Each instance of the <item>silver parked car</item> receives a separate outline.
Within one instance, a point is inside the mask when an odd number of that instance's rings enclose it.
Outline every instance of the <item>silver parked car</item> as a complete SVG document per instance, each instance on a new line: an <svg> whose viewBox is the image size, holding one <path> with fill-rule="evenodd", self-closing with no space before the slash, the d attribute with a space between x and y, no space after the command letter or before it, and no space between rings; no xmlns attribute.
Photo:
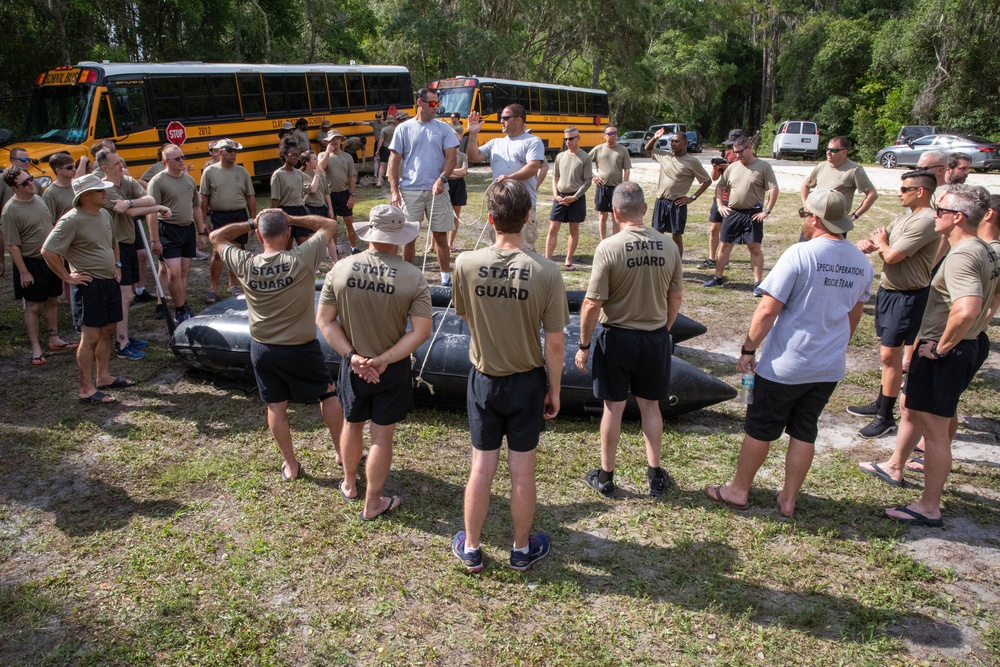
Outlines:
<svg viewBox="0 0 1000 667"><path fill-rule="evenodd" d="M893 168L897 166L915 167L922 153L931 150L940 150L946 153L962 152L972 156L971 168L980 173L993 169L1000 169L1000 145L982 137L942 134L933 134L920 137L905 144L888 146L880 150L876 156L876 161L885 168Z"/></svg>
<svg viewBox="0 0 1000 667"><path fill-rule="evenodd" d="M652 135L647 131L629 131L619 136L618 143L626 148L631 156L644 156L644 147L646 143Z"/></svg>

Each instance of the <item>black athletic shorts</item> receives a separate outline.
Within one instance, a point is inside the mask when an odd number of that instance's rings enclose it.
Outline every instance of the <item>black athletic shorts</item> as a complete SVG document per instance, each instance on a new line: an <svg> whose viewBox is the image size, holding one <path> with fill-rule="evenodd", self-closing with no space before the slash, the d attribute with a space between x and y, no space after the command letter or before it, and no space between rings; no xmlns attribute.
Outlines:
<svg viewBox="0 0 1000 667"><path fill-rule="evenodd" d="M917 290L900 291L888 290L880 287L877 292L875 315L875 330L882 346L889 347L898 347L913 344L918 334L929 293L929 287Z"/></svg>
<svg viewBox="0 0 1000 667"><path fill-rule="evenodd" d="M120 284L113 279L103 279L93 278L89 284L78 286L76 298L83 308L82 326L99 328L122 321L123 311Z"/></svg>
<svg viewBox="0 0 1000 667"><path fill-rule="evenodd" d="M348 202L350 197L350 190L330 193L331 202L333 206L333 212L334 216L353 217L353 207L348 206Z"/></svg>
<svg viewBox="0 0 1000 667"><path fill-rule="evenodd" d="M378 156L381 162L387 164L389 160L390 154L390 150L384 143L382 147L378 152Z"/></svg>
<svg viewBox="0 0 1000 667"><path fill-rule="evenodd" d="M295 225L290 225L291 235L293 239L308 238L312 235L313 231L304 227ZM305 206L283 206L279 207L289 216L304 216L308 214L308 212Z"/></svg>
<svg viewBox="0 0 1000 667"><path fill-rule="evenodd" d="M962 340L941 359L929 359L921 356L915 351L911 360L904 387L906 408L948 418L955 416L961 395L969 385L988 354L989 340L985 339L986 354L983 350L983 341L978 338L971 340Z"/></svg>
<svg viewBox="0 0 1000 667"><path fill-rule="evenodd" d="M554 201L551 209L550 220L565 223L582 223L586 218L586 197L581 197L572 203L567 205L560 204ZM562 196L570 196L574 193L558 193Z"/></svg>
<svg viewBox="0 0 1000 667"><path fill-rule="evenodd" d="M466 180L462 178L448 180L448 189L450 201L452 206L466 206L468 201Z"/></svg>
<svg viewBox="0 0 1000 667"><path fill-rule="evenodd" d="M196 228L194 224L181 226L161 221L159 223L159 233L162 250L161 259L184 258L190 259L195 257L197 249L197 239Z"/></svg>
<svg viewBox="0 0 1000 667"><path fill-rule="evenodd" d="M349 364L341 362L339 375L338 392L343 408L345 420L351 423L357 423L371 420L374 424L386 426L398 423L404 419L413 406L413 385L410 356L389 365L381 375L379 383L369 383L351 371Z"/></svg>
<svg viewBox="0 0 1000 667"><path fill-rule="evenodd" d="M145 251L145 246L142 238L144 229L139 228L142 223L142 218L133 218L133 220L135 227L135 238L133 244L137 252Z"/></svg>
<svg viewBox="0 0 1000 667"><path fill-rule="evenodd" d="M763 223L752 220L754 215L762 211L758 209L732 209L731 213L724 217L721 232L721 243L744 244L761 243L763 238Z"/></svg>
<svg viewBox="0 0 1000 667"><path fill-rule="evenodd" d="M329 208L325 204L321 207L317 207L311 206L307 204L305 207L308 215L315 215L329 218L330 216Z"/></svg>
<svg viewBox="0 0 1000 667"><path fill-rule="evenodd" d="M239 222L246 222L249 218L248 213L246 209L229 211L210 211L210 224L213 231L232 223ZM241 247L245 246L249 239L249 234L242 234L231 242Z"/></svg>
<svg viewBox="0 0 1000 667"><path fill-rule="evenodd" d="M13 265L14 299L23 299L30 302L42 303L53 297L57 297L63 293L63 284L60 278L49 268L43 258L24 257L23 261L28 272L34 279L33 284L26 287L21 287L21 274L16 264Z"/></svg>
<svg viewBox="0 0 1000 667"><path fill-rule="evenodd" d="M614 191L616 186L602 185L597 185L595 195L595 210L599 212L612 212L613 208L612 201Z"/></svg>
<svg viewBox="0 0 1000 667"><path fill-rule="evenodd" d="M653 228L661 233L679 234L683 234L686 228L687 214L687 206L681 206L677 205L671 200L663 198L658 198L655 202L653 211L652 224Z"/></svg>
<svg viewBox="0 0 1000 667"><path fill-rule="evenodd" d="M318 339L299 345L277 345L261 343L251 339L250 348L252 364L260 396L264 403L278 403L289 401L297 403L310 404L319 402L320 396L326 393L333 379L326 364Z"/></svg>
<svg viewBox="0 0 1000 667"><path fill-rule="evenodd" d="M544 367L538 367L529 371L501 377L489 376L472 367L467 384L467 411L473 448L484 451L493 451L499 449L506 434L509 450L517 452L529 452L536 448L540 433L545 429L544 404L547 387L547 377Z"/></svg>
<svg viewBox="0 0 1000 667"><path fill-rule="evenodd" d="M120 269L121 277L119 284L122 286L130 286L134 284L138 281L139 273L139 265L137 252L133 243L119 243L119 260L122 265Z"/></svg>
<svg viewBox="0 0 1000 667"><path fill-rule="evenodd" d="M718 204L717 200L713 196L713 199L708 219L710 223L719 223L723 222L723 217L720 213L718 209Z"/></svg>
<svg viewBox="0 0 1000 667"><path fill-rule="evenodd" d="M596 336L592 367L594 395L599 399L612 402L626 401L628 392L639 398L658 401L668 398L671 363L671 347L669 331L666 327L653 331L641 331L603 325Z"/></svg>
<svg viewBox="0 0 1000 667"><path fill-rule="evenodd" d="M767 442L776 441L784 430L791 437L807 443L815 443L818 433L818 420L830 397L837 386L837 382L825 382L798 384L783 384L772 381L755 374L753 401L747 408L744 427L745 433L755 439Z"/></svg>

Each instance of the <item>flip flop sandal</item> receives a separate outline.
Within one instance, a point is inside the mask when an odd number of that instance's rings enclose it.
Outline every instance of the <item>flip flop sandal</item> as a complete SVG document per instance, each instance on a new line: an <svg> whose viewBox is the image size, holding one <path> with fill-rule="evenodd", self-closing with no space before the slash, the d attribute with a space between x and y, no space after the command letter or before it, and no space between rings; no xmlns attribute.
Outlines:
<svg viewBox="0 0 1000 667"><path fill-rule="evenodd" d="M87 397L79 398L79 402L85 404L97 404L104 405L116 402L114 398L107 394L101 391L96 391L95 393Z"/></svg>
<svg viewBox="0 0 1000 667"><path fill-rule="evenodd" d="M39 355L41 356L31 358L31 364L34 366L38 366L46 364L48 360L46 359L44 355Z"/></svg>
<svg viewBox="0 0 1000 667"><path fill-rule="evenodd" d="M344 491L342 486L343 480L340 480L337 485L338 490L344 501L349 503L353 503L357 502L360 498L360 493L352 497L347 495Z"/></svg>
<svg viewBox="0 0 1000 667"><path fill-rule="evenodd" d="M296 477L294 479L286 474L286 467L283 462L280 468L281 478L283 482L291 482L296 481L300 479L304 476L304 467L299 461L298 468L298 472Z"/></svg>
<svg viewBox="0 0 1000 667"><path fill-rule="evenodd" d="M78 347L78 343L64 343L60 345L55 345L51 344L47 347L51 351L55 351L74 350Z"/></svg>
<svg viewBox="0 0 1000 667"><path fill-rule="evenodd" d="M377 514L371 517L365 517L363 510L360 516L363 521L374 521L389 514L399 507L401 506L402 501L400 497L396 496L390 497L390 502L388 506Z"/></svg>
<svg viewBox="0 0 1000 667"><path fill-rule="evenodd" d="M900 480L898 481L893 478L875 462L870 464L872 468L871 470L864 468L859 463L859 470L864 473L870 475L891 486L897 488L906 488L908 484L905 479Z"/></svg>
<svg viewBox="0 0 1000 667"><path fill-rule="evenodd" d="M720 503L733 509L740 511L747 511L751 506L749 502L743 504L739 504L726 500L721 494L721 485L710 485L705 488L705 493L708 498L716 503Z"/></svg>
<svg viewBox="0 0 1000 667"><path fill-rule="evenodd" d="M208 304L213 304L217 302L218 298L217 293L213 291L214 292L210 292L206 295L205 302Z"/></svg>
<svg viewBox="0 0 1000 667"><path fill-rule="evenodd" d="M135 381L124 377L116 376L110 384L96 386L100 390L107 389L113 389L126 388L134 386L138 383Z"/></svg>

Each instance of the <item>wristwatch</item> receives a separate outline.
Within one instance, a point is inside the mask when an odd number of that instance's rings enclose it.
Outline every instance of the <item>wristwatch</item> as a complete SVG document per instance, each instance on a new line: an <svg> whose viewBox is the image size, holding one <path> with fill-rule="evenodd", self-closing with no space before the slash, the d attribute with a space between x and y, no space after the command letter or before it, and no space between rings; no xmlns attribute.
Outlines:
<svg viewBox="0 0 1000 667"><path fill-rule="evenodd" d="M697 200L698 196L697 194L688 195L691 200Z"/></svg>
<svg viewBox="0 0 1000 667"><path fill-rule="evenodd" d="M762 209L764 213L769 215L771 212L771 210L767 208L764 208Z"/></svg>
<svg viewBox="0 0 1000 667"><path fill-rule="evenodd" d="M118 268L122 268L122 262L118 261L119 262L115 262L115 266Z"/></svg>
<svg viewBox="0 0 1000 667"><path fill-rule="evenodd" d="M936 341L931 350L931 354L937 359L941 359L948 355L950 351L942 354L938 352L937 345Z"/></svg>
<svg viewBox="0 0 1000 667"><path fill-rule="evenodd" d="M578 349L583 350L585 351L590 349L592 345L592 341L591 343L584 344L583 345L583 341L579 342Z"/></svg>
<svg viewBox="0 0 1000 667"><path fill-rule="evenodd" d="M247 221L247 223L251 231L253 231L256 229L256 225L254 220L252 219Z"/></svg>

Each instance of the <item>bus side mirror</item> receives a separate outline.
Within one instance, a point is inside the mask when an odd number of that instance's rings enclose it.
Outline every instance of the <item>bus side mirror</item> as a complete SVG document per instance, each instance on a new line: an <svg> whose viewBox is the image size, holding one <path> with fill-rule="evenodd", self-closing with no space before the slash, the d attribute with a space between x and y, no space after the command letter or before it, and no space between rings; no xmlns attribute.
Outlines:
<svg viewBox="0 0 1000 667"><path fill-rule="evenodd" d="M0 129L0 146L4 146L11 142L12 134L9 130L5 129Z"/></svg>

